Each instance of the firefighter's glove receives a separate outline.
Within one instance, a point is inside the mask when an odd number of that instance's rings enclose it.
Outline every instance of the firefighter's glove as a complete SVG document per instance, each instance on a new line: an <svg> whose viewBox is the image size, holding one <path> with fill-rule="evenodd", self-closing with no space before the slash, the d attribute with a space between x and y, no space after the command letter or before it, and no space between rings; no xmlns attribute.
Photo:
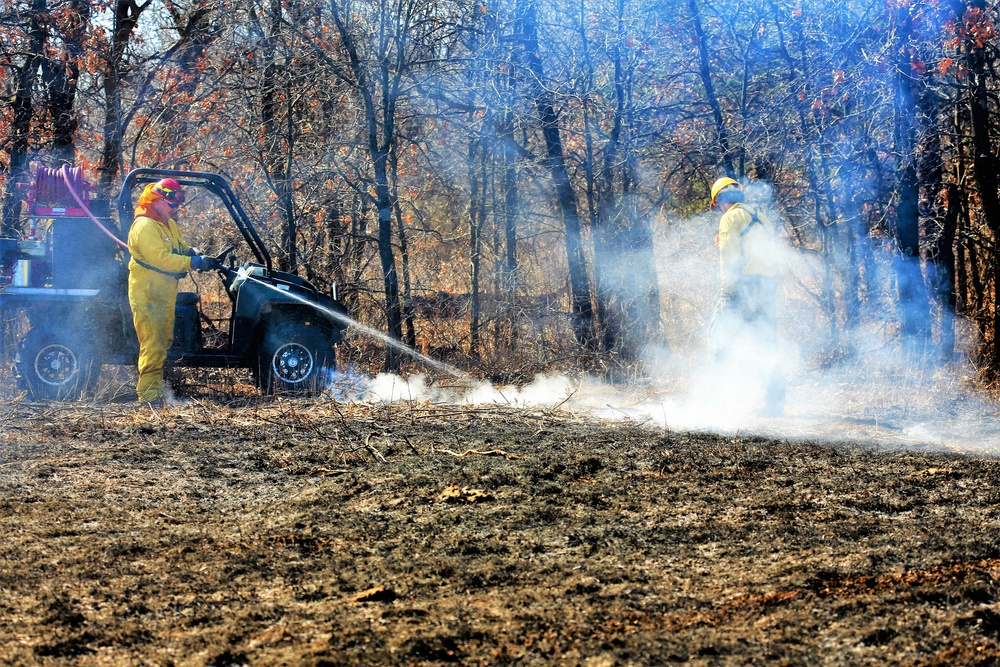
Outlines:
<svg viewBox="0 0 1000 667"><path fill-rule="evenodd" d="M213 257L205 255L198 255L191 258L191 265L192 269L200 272L215 270L221 268L221 263Z"/></svg>
<svg viewBox="0 0 1000 667"><path fill-rule="evenodd" d="M191 256L192 257L197 256L201 254L197 248L193 247L190 247L187 252L187 256Z"/></svg>

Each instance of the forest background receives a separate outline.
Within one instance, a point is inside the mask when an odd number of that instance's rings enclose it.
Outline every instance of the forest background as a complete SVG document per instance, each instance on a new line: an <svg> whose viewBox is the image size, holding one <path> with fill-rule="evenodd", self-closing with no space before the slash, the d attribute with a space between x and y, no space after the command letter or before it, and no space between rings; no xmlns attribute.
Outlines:
<svg viewBox="0 0 1000 667"><path fill-rule="evenodd" d="M506 381L564 365L618 375L651 351L697 346L714 301L716 217L707 212L710 182L724 174L744 180L750 199L777 220L794 258L784 312L813 314L795 319L814 363L833 364L857 354L854 330L874 331L881 342L924 359L971 358L986 381L1000 373L1000 213L997 3L991 0L763 0L723 3L712 0L510 0L220 1L3 0L0 4L0 184L3 190L2 236L21 236L20 200L34 166L82 165L102 197L114 197L127 170L151 166L217 172L232 180L283 270L296 272L326 291L334 282L353 316L422 351ZM193 214L181 220L194 246L219 251L236 231L215 217ZM399 371L403 358L357 339L348 354Z"/></svg>

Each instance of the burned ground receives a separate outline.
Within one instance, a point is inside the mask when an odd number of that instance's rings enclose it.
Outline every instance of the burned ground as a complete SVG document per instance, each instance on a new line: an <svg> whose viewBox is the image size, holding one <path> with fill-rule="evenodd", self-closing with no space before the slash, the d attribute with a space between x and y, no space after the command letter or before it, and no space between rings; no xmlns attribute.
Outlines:
<svg viewBox="0 0 1000 667"><path fill-rule="evenodd" d="M880 450L849 443L824 444L680 433L582 418L567 413L411 405L369 406L257 400L235 405L195 402L159 414L122 405L16 405L5 408L0 435L0 663L7 665L206 665L529 664L608 665L691 664L992 664L1000 659L1000 463L990 458Z"/></svg>

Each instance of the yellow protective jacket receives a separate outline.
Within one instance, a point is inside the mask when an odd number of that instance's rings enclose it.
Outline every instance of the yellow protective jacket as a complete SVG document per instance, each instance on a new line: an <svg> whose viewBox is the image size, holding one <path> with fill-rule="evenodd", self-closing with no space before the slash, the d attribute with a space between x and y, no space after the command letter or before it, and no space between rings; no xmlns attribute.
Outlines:
<svg viewBox="0 0 1000 667"><path fill-rule="evenodd" d="M140 400L153 401L165 396L163 370L173 338L175 307L179 277L191 270L190 247L183 240L176 224L172 219L164 223L145 215L138 215L129 231L128 246L132 257L129 263L129 301L133 314L133 319L140 346L138 364L139 377L136 394Z"/></svg>
<svg viewBox="0 0 1000 667"><path fill-rule="evenodd" d="M720 250L721 266L721 281L722 293L726 295L734 293L741 277L746 276L773 277L778 276L779 270L775 239L776 230L772 222L764 215L754 208L741 203L736 203L721 217L717 242Z"/></svg>
<svg viewBox="0 0 1000 667"><path fill-rule="evenodd" d="M190 246L185 243L175 221L171 219L164 223L146 215L139 215L133 222L128 237L128 247L132 258L129 263L129 272L142 272L157 273L142 265L170 273L185 273L191 270Z"/></svg>

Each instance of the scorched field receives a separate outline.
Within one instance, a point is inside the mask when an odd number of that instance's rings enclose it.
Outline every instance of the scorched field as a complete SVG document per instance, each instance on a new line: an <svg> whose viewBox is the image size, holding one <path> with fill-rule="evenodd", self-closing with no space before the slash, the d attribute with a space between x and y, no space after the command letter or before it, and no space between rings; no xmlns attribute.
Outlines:
<svg viewBox="0 0 1000 667"><path fill-rule="evenodd" d="M247 399L237 404L197 400L159 412L124 404L8 404L0 422L0 665L589 665L989 665L1000 660L1000 462L986 456L922 453L847 442L832 444L688 433L581 417L571 412L435 406L405 403L377 406L319 401Z"/></svg>

